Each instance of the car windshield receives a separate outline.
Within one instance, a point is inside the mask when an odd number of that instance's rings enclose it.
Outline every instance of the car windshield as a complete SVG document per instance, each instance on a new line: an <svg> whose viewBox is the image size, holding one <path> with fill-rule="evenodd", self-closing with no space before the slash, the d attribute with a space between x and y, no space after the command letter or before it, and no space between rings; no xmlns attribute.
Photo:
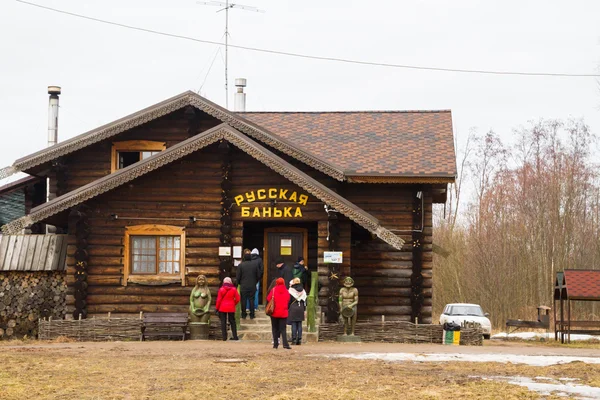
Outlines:
<svg viewBox="0 0 600 400"><path fill-rule="evenodd" d="M477 316L484 316L484 315L480 306L473 306L458 305L454 306L450 306L447 314L456 316L460 315Z"/></svg>

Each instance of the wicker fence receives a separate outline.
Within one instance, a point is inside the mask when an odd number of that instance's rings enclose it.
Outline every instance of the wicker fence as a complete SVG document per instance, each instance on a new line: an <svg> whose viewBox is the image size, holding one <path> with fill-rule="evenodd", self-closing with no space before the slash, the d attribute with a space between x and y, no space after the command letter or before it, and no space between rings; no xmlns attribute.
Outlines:
<svg viewBox="0 0 600 400"><path fill-rule="evenodd" d="M51 340L60 337L64 337L78 341L123 341L140 340L142 319L131 317L129 318L94 318L79 320L73 320L41 319L37 322L39 323L38 339L43 340ZM212 319L209 334L209 339L217 340L221 338L220 323L218 319Z"/></svg>
<svg viewBox="0 0 600 400"><path fill-rule="evenodd" d="M355 333L364 342L408 343L442 343L443 329L442 325L426 324L421 324L417 325L409 322L399 321L387 321L383 322L356 322ZM319 327L319 341L335 341L339 335L343 334L343 324L321 324ZM482 333L479 328L461 328L460 345L475 345L480 346L483 344Z"/></svg>

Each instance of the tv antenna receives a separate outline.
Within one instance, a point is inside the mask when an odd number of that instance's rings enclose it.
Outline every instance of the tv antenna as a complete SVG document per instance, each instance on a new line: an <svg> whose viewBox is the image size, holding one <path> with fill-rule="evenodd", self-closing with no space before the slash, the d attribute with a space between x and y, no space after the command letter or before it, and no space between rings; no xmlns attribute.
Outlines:
<svg viewBox="0 0 600 400"><path fill-rule="evenodd" d="M226 103L226 107L228 110L228 39L229 35L228 26L228 17L230 9L239 9L247 11L257 12L264 13L265 11L255 7L238 4L234 3L230 3L229 0L226 0L226 2L210 1L205 2L203 1L198 1L197 4L204 5L222 7L218 12L225 11L225 81Z"/></svg>

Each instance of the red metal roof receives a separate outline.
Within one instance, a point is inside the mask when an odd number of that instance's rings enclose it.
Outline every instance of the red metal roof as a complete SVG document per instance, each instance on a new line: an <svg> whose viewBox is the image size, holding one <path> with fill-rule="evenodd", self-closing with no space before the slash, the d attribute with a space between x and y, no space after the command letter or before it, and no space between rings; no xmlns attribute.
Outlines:
<svg viewBox="0 0 600 400"><path fill-rule="evenodd" d="M564 276L567 295L569 299L594 300L600 300L600 270L564 270Z"/></svg>

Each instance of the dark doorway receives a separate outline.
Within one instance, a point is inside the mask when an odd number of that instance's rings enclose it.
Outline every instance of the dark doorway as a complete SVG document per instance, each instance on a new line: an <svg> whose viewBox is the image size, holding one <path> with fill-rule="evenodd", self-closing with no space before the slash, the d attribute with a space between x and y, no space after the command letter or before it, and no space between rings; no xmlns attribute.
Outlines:
<svg viewBox="0 0 600 400"><path fill-rule="evenodd" d="M308 234L307 229L303 228L289 227L275 227L265 229L265 274L263 278L263 283L264 287L268 287L273 280L281 276L276 266L277 260L282 259L286 265L292 267L300 255L308 260Z"/></svg>
<svg viewBox="0 0 600 400"><path fill-rule="evenodd" d="M264 304L266 296L266 289L273 278L279 277L274 262L279 255L285 260L286 264L293 266L299 255L303 256L309 268L309 272L317 271L318 257L318 228L316 222L310 223L303 222L299 223L281 222L251 222L245 221L243 228L243 247L251 250L255 248L259 249L260 255L263 259L265 270L261 284L259 296L261 304ZM286 232L290 234L288 238L292 240L291 255L281 255L281 239L287 239ZM310 273L309 280L306 288L310 288ZM291 250L284 249L285 254ZM271 246L267 241L272 240ZM299 238L302 231L302 239ZM302 246L300 246L300 240L302 240ZM269 235L269 233L274 234L280 235ZM282 244L288 244L287 241Z"/></svg>

